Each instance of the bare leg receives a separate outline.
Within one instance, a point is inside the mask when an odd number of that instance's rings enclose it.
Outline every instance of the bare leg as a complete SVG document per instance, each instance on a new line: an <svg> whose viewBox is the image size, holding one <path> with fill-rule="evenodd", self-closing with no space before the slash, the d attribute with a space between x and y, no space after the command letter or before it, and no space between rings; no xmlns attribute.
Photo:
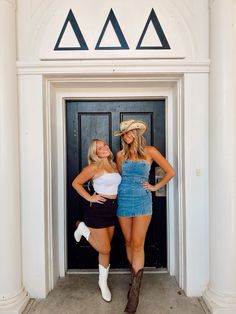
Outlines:
<svg viewBox="0 0 236 314"><path fill-rule="evenodd" d="M110 263L110 251L109 254L104 254L101 252L99 252L98 261L99 259L99 264L103 265L104 267L108 267L108 266ZM113 226L111 227L106 228L108 235L109 241L111 244L112 237L113 239L114 231L115 227Z"/></svg>
<svg viewBox="0 0 236 314"><path fill-rule="evenodd" d="M115 226L112 226L107 228L109 236L110 241L111 243L114 234Z"/></svg>
<svg viewBox="0 0 236 314"><path fill-rule="evenodd" d="M131 244L132 226L132 222L133 218L131 217L118 217L119 222L121 227L122 232L124 236L126 245L126 251L128 260L132 265L132 249Z"/></svg>
<svg viewBox="0 0 236 314"><path fill-rule="evenodd" d="M88 241L91 245L99 254L98 258L99 260L99 264L104 265L102 266L107 267L109 266L110 258L110 252L111 248L110 243L114 233L114 225L113 227L96 229L92 228L89 228L90 232L91 232Z"/></svg>
<svg viewBox="0 0 236 314"><path fill-rule="evenodd" d="M105 228L99 228L99 229L87 227L83 222L77 221L77 228L74 233L74 237L78 243L83 235L91 245L99 254L98 258L99 262L98 269L99 267L99 277L98 284L101 290L102 297L105 301L110 302L111 300L111 293L107 284L107 280L110 266L110 258L111 242L114 232L114 226Z"/></svg>
<svg viewBox="0 0 236 314"><path fill-rule="evenodd" d="M133 217L132 232L131 238L132 256L132 266L136 274L140 268L141 270L144 266L144 246L146 234L151 220L152 215L147 215L145 216L139 216Z"/></svg>
<svg viewBox="0 0 236 314"><path fill-rule="evenodd" d="M144 264L144 246L146 234L151 220L151 215L146 216L139 216L127 218L119 217L119 221L121 226L122 231L124 235L127 247L127 257L131 262L132 266L131 277L131 281L130 286L127 297L128 297L128 302L125 309L125 312L130 313L135 313L138 305L139 299L139 294L143 272Z"/></svg>

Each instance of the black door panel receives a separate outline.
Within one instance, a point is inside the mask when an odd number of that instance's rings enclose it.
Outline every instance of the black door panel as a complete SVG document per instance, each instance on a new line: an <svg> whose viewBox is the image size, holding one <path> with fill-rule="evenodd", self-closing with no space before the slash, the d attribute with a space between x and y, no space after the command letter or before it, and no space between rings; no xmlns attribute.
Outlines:
<svg viewBox="0 0 236 314"><path fill-rule="evenodd" d="M76 243L73 236L75 228L75 223L77 219L83 219L83 212L89 204L78 195L71 185L73 180L83 167L87 166L87 156L88 146L92 138L102 138L109 144L115 156L116 152L121 149L120 142L120 138L113 136L114 131L118 129L120 121L131 119L136 119L145 121L148 126L148 130L145 135L148 145L155 145L161 153L165 155L165 100L143 100L109 101L66 101L66 128L67 150L67 243L68 269L98 268L97 254L84 238L80 243ZM166 220L166 197L156 197L153 192L153 217L148 232L145 245L145 251L146 255L145 266L154 267L158 268L167 266ZM115 233L112 243L111 262L111 268L126 268L127 264L124 241L118 222L117 221ZM155 183L155 168L157 165L153 163L149 178L151 183Z"/></svg>

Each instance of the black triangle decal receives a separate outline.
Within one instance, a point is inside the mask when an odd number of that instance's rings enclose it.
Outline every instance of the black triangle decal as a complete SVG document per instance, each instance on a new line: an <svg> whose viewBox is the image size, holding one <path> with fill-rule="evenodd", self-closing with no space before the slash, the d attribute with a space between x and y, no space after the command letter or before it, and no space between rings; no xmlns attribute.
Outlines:
<svg viewBox="0 0 236 314"><path fill-rule="evenodd" d="M101 33L99 37L98 41L96 45L95 50L112 50L125 49L129 49L129 47L125 38L118 22L114 13L112 9L111 9L108 16ZM108 25L109 21L110 21L112 25L118 39L120 43L120 46L115 47L100 47L100 44L102 40Z"/></svg>
<svg viewBox="0 0 236 314"><path fill-rule="evenodd" d="M158 19L154 10L155 9L152 9L148 19L145 26L138 43L136 49L171 49L168 42L160 23ZM156 33L159 38L160 42L161 42L162 46L142 46L142 42L144 38L148 28L148 27L151 21L152 22L155 29Z"/></svg>
<svg viewBox="0 0 236 314"><path fill-rule="evenodd" d="M54 50L88 50L88 48L84 38L77 22L73 13L71 9L70 10L64 24L54 48ZM63 36L68 23L70 23L73 30L78 41L80 45L81 46L75 47L59 47L61 40Z"/></svg>

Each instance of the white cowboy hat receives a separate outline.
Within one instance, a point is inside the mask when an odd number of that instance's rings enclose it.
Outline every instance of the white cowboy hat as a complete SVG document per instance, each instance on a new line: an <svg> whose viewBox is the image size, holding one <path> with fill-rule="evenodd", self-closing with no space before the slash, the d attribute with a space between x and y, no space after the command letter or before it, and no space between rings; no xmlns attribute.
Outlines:
<svg viewBox="0 0 236 314"><path fill-rule="evenodd" d="M132 130L137 129L141 130L141 134L144 134L147 128L147 126L143 121L139 120L125 120L127 121L122 121L120 124L120 130L118 130L114 132L114 136L120 136L127 132Z"/></svg>

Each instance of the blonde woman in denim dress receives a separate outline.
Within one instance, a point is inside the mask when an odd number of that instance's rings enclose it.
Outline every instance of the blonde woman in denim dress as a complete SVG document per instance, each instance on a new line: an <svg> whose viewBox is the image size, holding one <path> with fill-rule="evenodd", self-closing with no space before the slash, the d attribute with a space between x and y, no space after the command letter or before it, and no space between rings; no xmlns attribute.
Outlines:
<svg viewBox="0 0 236 314"><path fill-rule="evenodd" d="M119 221L126 243L126 251L128 260L131 270L131 281L130 288L128 292L128 301L125 310L126 313L135 313L139 302L139 294L143 272L145 256L144 249L145 238L152 216L152 201L151 192L156 191L168 183L175 174L174 169L155 147L146 145L144 136L147 126L143 121L133 120L127 120L120 123L120 130L115 132L114 136L121 136L122 150L118 152L116 160L118 168L123 177L118 189L118 205L117 214ZM152 186L148 181L151 165L154 160L165 172L165 175L161 181Z"/></svg>

